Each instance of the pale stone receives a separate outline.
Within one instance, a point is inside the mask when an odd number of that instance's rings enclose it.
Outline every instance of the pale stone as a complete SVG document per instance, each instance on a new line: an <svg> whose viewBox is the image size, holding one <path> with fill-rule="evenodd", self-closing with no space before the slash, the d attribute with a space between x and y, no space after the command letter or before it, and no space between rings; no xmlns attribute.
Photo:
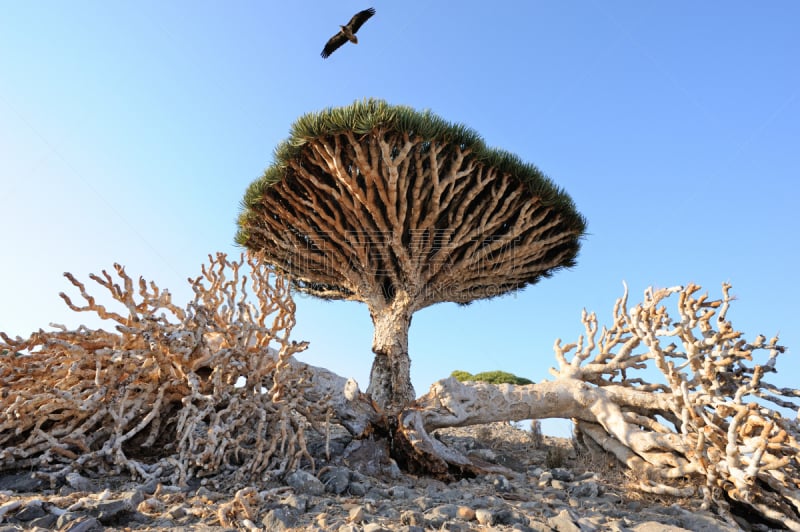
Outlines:
<svg viewBox="0 0 800 532"><path fill-rule="evenodd" d="M354 523L359 523L364 520L365 516L364 508L361 506L357 506L349 510L349 520Z"/></svg>
<svg viewBox="0 0 800 532"><path fill-rule="evenodd" d="M494 514L490 510L484 509L479 509L475 511L475 517L478 522L482 525L487 526L494 524Z"/></svg>

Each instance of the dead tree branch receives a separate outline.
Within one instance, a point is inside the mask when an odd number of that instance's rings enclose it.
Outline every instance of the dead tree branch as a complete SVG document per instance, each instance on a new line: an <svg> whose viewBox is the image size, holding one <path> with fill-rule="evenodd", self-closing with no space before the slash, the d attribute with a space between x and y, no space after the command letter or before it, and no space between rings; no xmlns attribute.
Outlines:
<svg viewBox="0 0 800 532"><path fill-rule="evenodd" d="M85 285L70 274L64 274L82 295L83 305L74 304L69 296L60 294L70 308L82 312L92 312L115 323L116 332L90 329L39 331L27 339L13 339L0 332L0 470L32 468L48 473L53 482L76 470L98 475L127 471L136 476L184 484L189 478L214 475L217 481L240 483L259 476L280 474L305 462L313 468L314 460L306 449L305 423L298 421L298 413L317 420L326 417L329 396L319 382L344 387L344 379L309 379L306 367L293 363L293 355L307 347L290 339L295 310L288 281L260 262L248 258L249 278L242 273L246 260L229 261L224 254L216 254L191 283L195 298L183 309L173 304L169 293L142 279L135 283L122 266L89 277L105 289L127 312L112 312L89 295ZM309 386L316 386L317 394L304 395Z"/></svg>
<svg viewBox="0 0 800 532"><path fill-rule="evenodd" d="M525 386L460 383L452 378L434 384L428 394L400 416L400 428L411 463L445 477L481 469L464 457L443 451L427 431L446 426L460 426L496 421L558 417L574 419L580 433L632 469L643 473L642 490L658 493L687 493L687 479L707 507L713 507L732 521L734 508L745 508L793 530L800 530L800 474L796 390L776 388L764 379L775 370L777 357L785 352L777 337L768 340L762 335L748 342L726 317L731 303L730 285L722 285L723 298L712 300L694 284L645 292L644 302L628 309L627 292L615 303L612 327L599 329L595 313L581 315L585 331L574 344L554 343L558 368L552 370L555 380ZM672 295L678 297L671 316L666 309Z"/></svg>

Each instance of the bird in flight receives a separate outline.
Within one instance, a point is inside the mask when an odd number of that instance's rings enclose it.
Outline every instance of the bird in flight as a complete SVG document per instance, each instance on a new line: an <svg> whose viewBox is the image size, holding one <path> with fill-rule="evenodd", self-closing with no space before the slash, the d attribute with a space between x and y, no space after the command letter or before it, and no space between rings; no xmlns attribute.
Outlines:
<svg viewBox="0 0 800 532"><path fill-rule="evenodd" d="M321 54L322 58L327 58L337 49L348 41L357 44L358 40L355 34L366 21L375 14L375 8L368 8L355 14L345 26L340 26L340 31L328 40Z"/></svg>

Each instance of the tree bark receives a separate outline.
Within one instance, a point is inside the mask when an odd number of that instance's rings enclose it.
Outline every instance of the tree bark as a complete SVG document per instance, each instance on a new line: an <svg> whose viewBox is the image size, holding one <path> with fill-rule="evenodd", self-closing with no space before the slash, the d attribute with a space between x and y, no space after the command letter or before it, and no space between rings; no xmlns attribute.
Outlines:
<svg viewBox="0 0 800 532"><path fill-rule="evenodd" d="M388 414L396 413L415 399L415 392L410 379L410 367L411 363L408 351L408 335L413 311L410 299L406 293L398 293L389 304L370 306L370 312L374 326L373 351L375 355L373 363L367 392L381 409Z"/></svg>

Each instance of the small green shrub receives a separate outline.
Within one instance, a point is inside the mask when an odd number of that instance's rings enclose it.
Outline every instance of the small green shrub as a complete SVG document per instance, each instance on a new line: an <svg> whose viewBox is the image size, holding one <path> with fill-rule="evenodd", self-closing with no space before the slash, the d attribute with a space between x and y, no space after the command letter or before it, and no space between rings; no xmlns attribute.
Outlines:
<svg viewBox="0 0 800 532"><path fill-rule="evenodd" d="M511 373L497 370L493 371L483 372L473 375L468 372L460 370L456 370L451 373L451 376L456 378L459 382L472 381L485 382L493 384L503 384L505 383L519 385L525 385L534 383L531 380L517 376Z"/></svg>

